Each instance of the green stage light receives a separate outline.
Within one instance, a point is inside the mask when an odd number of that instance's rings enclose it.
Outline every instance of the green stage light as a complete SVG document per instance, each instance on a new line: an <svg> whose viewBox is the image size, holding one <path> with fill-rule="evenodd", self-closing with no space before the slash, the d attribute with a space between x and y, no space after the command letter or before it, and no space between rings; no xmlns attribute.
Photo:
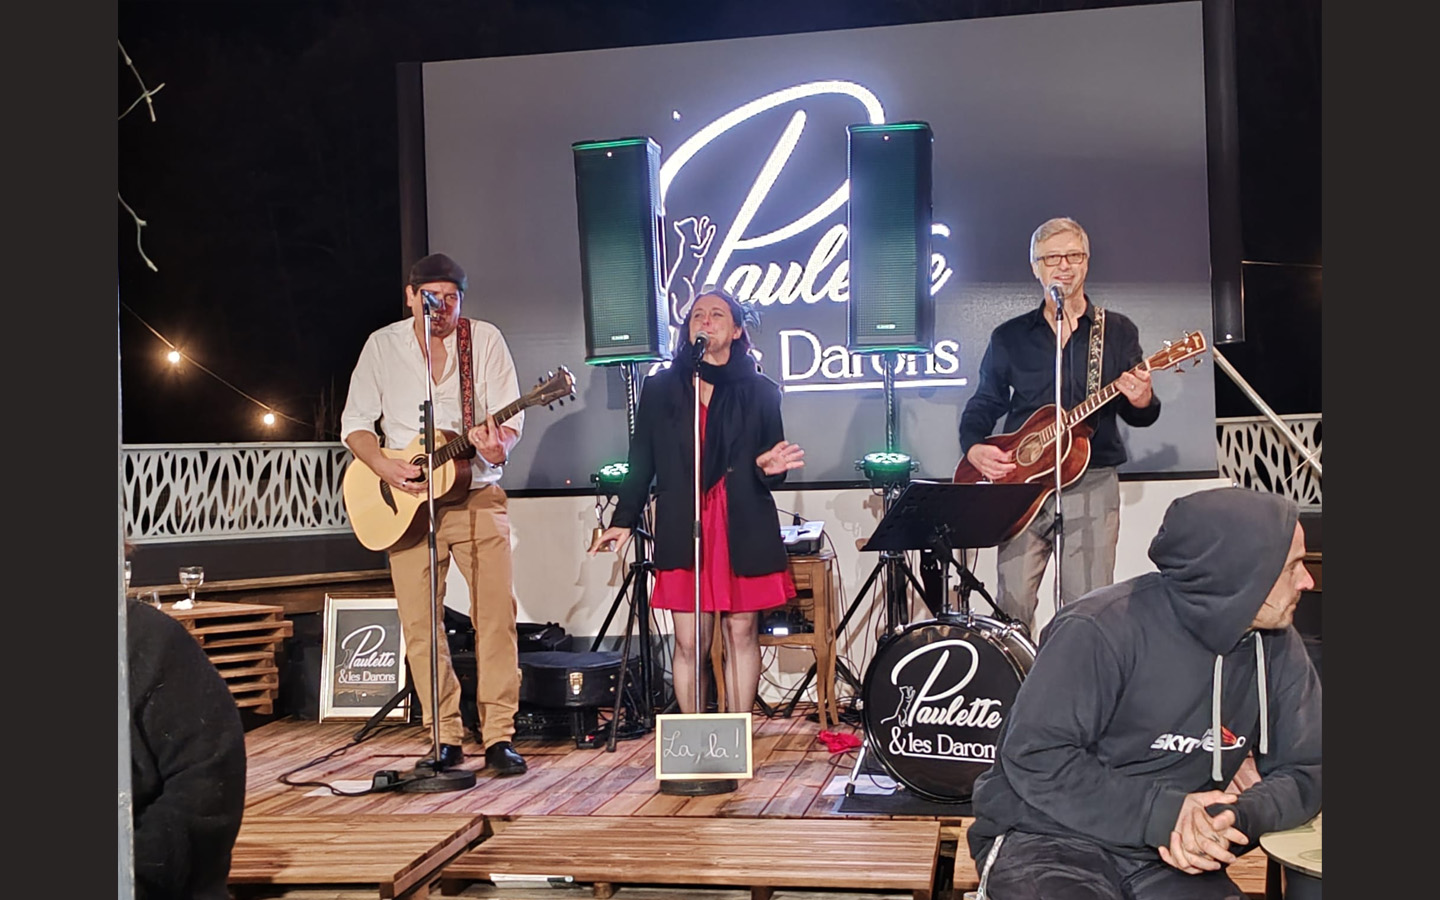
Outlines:
<svg viewBox="0 0 1440 900"><path fill-rule="evenodd" d="M912 466L912 460L909 455L895 452L875 452L866 455L858 466L863 472L867 480L873 484L896 484L908 481Z"/></svg>
<svg viewBox="0 0 1440 900"><path fill-rule="evenodd" d="M612 462L601 467L598 473L592 477L592 481L596 484L598 489L606 493L616 493L628 474L628 462Z"/></svg>

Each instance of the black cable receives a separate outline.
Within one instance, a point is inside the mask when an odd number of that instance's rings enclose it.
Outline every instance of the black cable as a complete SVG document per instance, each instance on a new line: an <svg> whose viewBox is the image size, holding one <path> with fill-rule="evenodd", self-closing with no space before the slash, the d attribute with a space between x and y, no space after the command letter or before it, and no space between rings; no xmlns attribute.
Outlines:
<svg viewBox="0 0 1440 900"><path fill-rule="evenodd" d="M319 781L294 781L289 777L295 773L342 755L352 748L380 734L395 728L408 727L408 723L396 723L371 732L363 729L348 743L277 776L277 781L288 786L297 787L324 787L336 796L361 796L390 790L399 785L392 785L381 788L372 787L359 792L342 791L329 782Z"/></svg>

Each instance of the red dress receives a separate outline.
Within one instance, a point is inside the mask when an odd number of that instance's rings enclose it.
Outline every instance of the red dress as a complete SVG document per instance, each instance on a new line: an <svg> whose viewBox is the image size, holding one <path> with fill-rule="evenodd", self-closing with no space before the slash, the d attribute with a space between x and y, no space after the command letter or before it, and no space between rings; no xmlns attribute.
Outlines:
<svg viewBox="0 0 1440 900"><path fill-rule="evenodd" d="M732 571L728 545L728 504L725 478L721 479L701 497L701 612L753 612L782 605L797 592L787 569L761 576L739 576ZM682 612L694 612L694 569L657 570L651 604L653 608ZM700 419L701 444L703 448L708 406L702 403Z"/></svg>

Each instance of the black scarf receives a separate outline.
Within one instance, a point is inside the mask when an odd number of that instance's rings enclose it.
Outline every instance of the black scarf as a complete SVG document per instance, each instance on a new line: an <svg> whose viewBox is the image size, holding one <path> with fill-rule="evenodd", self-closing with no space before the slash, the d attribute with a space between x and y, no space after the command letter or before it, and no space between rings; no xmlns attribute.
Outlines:
<svg viewBox="0 0 1440 900"><path fill-rule="evenodd" d="M684 377L685 389L683 394L692 405L694 401L691 385L693 370L698 365L700 378L714 387L707 409L704 446L702 450L702 489L707 491L722 479L736 461L736 435L743 431L742 422L745 383L759 376L753 357L733 344L726 365L717 366L700 359L696 364L687 360L674 367Z"/></svg>

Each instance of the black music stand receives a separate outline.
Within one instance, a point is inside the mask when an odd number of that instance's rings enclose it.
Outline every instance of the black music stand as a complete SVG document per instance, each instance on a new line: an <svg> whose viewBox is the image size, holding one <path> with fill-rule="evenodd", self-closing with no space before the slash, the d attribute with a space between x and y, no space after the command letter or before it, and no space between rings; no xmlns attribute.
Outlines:
<svg viewBox="0 0 1440 900"><path fill-rule="evenodd" d="M997 605L961 560L954 559L954 549L979 549L998 545L1048 487L1044 484L1032 483L1006 484L960 484L945 482L911 481L893 503L861 551L899 551L931 550L942 563L947 560L956 567L961 580L962 598L969 590L978 589L1002 620L1011 620ZM940 602L931 605L942 618L950 612L942 571Z"/></svg>
<svg viewBox="0 0 1440 900"><path fill-rule="evenodd" d="M930 550L942 564L938 601L929 604L939 617L950 617L943 562L948 561L957 568L964 597L971 590L978 590L994 610L996 618L1009 624L1015 621L1002 611L962 561L954 558L954 548L977 549L998 545L1047 487L1036 483L1002 484L965 484L911 480L891 504L861 551L881 551L882 557L836 627L835 640L840 641L849 622L880 572L887 567L893 568L892 578L904 577L925 596L925 587L906 566L903 553L910 550ZM784 714L787 718L817 671L813 663L795 690ZM837 660L837 671L857 693L863 690L863 681ZM893 603L887 599L887 617L894 616Z"/></svg>

